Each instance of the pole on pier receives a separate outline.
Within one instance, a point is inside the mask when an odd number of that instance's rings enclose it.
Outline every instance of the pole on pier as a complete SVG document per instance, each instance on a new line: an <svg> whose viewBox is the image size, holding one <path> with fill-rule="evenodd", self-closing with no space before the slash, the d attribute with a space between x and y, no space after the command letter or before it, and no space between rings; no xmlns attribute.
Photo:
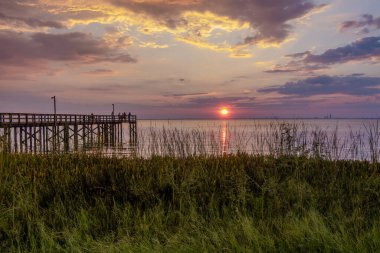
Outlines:
<svg viewBox="0 0 380 253"><path fill-rule="evenodd" d="M56 117L56 96L54 96L50 98L53 99L54 103L54 114Z"/></svg>

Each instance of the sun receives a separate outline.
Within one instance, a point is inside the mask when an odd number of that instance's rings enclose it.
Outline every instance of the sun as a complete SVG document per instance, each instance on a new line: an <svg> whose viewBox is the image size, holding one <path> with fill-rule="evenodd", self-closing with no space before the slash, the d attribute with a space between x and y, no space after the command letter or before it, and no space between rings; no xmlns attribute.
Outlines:
<svg viewBox="0 0 380 253"><path fill-rule="evenodd" d="M226 107L222 107L219 111L220 115L225 117L229 115L230 114L230 110Z"/></svg>

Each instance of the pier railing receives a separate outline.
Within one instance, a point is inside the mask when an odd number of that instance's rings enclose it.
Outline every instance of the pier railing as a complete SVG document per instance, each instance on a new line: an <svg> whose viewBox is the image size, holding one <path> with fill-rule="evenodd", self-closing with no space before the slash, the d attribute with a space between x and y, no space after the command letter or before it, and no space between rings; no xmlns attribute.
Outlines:
<svg viewBox="0 0 380 253"><path fill-rule="evenodd" d="M129 126L129 136L128 141L131 146L135 146L137 142L137 119L136 115L128 114L124 113L115 115L96 115L92 114L88 115L72 114L44 114L22 113L0 113L0 151L15 152L32 152L39 153L58 152L65 151L63 152L77 151L83 148L98 146L99 147L115 147L122 146L124 142L123 126L126 122Z"/></svg>
<svg viewBox="0 0 380 253"><path fill-rule="evenodd" d="M136 123L136 115L127 114L113 115L90 115L68 114L41 114L19 113L0 113L0 127L7 126L27 126L50 125L79 124L95 124L118 123Z"/></svg>

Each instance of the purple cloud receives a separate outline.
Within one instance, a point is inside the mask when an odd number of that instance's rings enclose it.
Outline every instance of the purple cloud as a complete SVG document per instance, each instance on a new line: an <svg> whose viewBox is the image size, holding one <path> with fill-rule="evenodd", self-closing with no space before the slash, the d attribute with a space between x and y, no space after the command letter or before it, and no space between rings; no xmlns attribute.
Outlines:
<svg viewBox="0 0 380 253"><path fill-rule="evenodd" d="M103 69L103 68L101 69L96 69L91 71L83 72L83 74L94 75L110 75L116 73L112 70L108 69Z"/></svg>
<svg viewBox="0 0 380 253"><path fill-rule="evenodd" d="M327 64L327 65L339 63L343 63L353 61L358 61L367 59L371 58L380 57L380 37L366 37L352 43L352 44L334 49L330 49L323 53L324 54L318 55L308 54L304 60L304 62L308 63Z"/></svg>
<svg viewBox="0 0 380 253"><path fill-rule="evenodd" d="M32 27L47 27L52 28L61 29L65 28L65 26L59 22L53 21L51 21L41 20L37 18L26 17L14 17L6 15L0 12L0 23L2 23L6 24L11 23L17 25L17 26L22 25L26 25Z"/></svg>
<svg viewBox="0 0 380 253"><path fill-rule="evenodd" d="M41 33L37 33L30 35L7 31L0 31L0 65L11 65L20 66L33 64L34 61L42 61L46 60L59 61L71 61L81 63L92 63L104 61L117 62L136 62L136 59L132 58L129 54L122 53L115 49L108 46L105 41L95 38L91 34L79 33L51 34Z"/></svg>
<svg viewBox="0 0 380 253"><path fill-rule="evenodd" d="M379 29L380 29L380 17L375 18L373 15L369 14L365 14L361 16L361 20L351 20L343 22L340 26L340 31L344 31L352 29L361 28L361 33L368 33L370 32L370 28Z"/></svg>
<svg viewBox="0 0 380 253"><path fill-rule="evenodd" d="M367 37L356 41L348 45L328 50L321 54L313 54L309 51L288 55L286 56L295 59L284 65L277 65L272 70L268 70L265 72L272 73L295 72L299 71L310 72L326 68L334 64L341 64L353 61L360 61L371 60L377 62L380 60L380 37Z"/></svg>
<svg viewBox="0 0 380 253"><path fill-rule="evenodd" d="M218 104L242 105L244 105L250 104L251 105L256 98L254 97L219 97L210 96L206 97L200 97L190 98L186 101L190 104L196 105L197 107L214 106Z"/></svg>
<svg viewBox="0 0 380 253"><path fill-rule="evenodd" d="M288 82L283 85L260 89L259 92L267 93L272 92L277 92L281 94L289 95L293 95L301 97L307 97L316 95L337 94L342 94L360 96L369 96L373 95L380 94L380 77L369 77L353 75L347 76L332 76L322 75L301 80L293 82Z"/></svg>

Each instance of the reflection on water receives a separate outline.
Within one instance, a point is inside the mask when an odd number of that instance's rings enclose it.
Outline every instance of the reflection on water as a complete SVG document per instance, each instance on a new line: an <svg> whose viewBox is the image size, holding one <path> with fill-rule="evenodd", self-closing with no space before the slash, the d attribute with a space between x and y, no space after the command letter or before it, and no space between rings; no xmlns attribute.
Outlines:
<svg viewBox="0 0 380 253"><path fill-rule="evenodd" d="M229 122L225 121L222 123L221 134L221 140L222 154L224 155L228 154L228 123Z"/></svg>

